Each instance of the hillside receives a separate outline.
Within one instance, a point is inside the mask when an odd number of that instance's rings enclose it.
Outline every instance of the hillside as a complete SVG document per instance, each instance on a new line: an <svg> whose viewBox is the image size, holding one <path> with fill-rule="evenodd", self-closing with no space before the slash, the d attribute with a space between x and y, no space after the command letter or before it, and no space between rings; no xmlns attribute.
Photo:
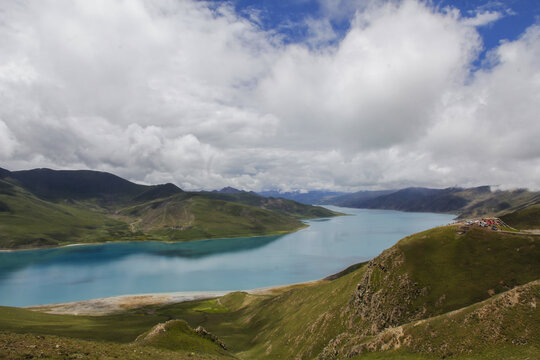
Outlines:
<svg viewBox="0 0 540 360"><path fill-rule="evenodd" d="M91 317L41 314L22 309L0 308L0 339L27 337L25 342L39 347L53 336L72 342L72 347L87 345L89 341L110 341L120 346L129 343L144 352L147 348L178 351L185 351L185 346L202 340L191 338L193 329L203 326L197 334L213 340L213 344L223 344L231 355L241 359L311 359L330 360L347 358L378 359L429 359L436 358L477 359L536 358L540 345L540 311L537 306L540 296L540 237L473 229L459 236L455 226L446 226L409 236L368 263L344 272L328 280L276 289L267 293L249 294L241 292L232 293L220 298L141 308L114 315ZM218 348L209 344L210 348L200 347L200 356L213 355ZM170 326L178 329L171 332L151 330ZM14 352L23 351L15 342L8 347ZM153 331L154 335L147 341L140 341ZM166 322L172 319L180 319L186 322ZM43 338L31 338L37 334Z"/></svg>
<svg viewBox="0 0 540 360"><path fill-rule="evenodd" d="M22 187L39 197L46 199L64 199L68 198L75 199L102 198L106 199L113 196L115 201L122 197L132 197L143 192L149 187L132 183L115 175L103 172L84 170L54 170L42 168L4 173L1 177L13 179Z"/></svg>
<svg viewBox="0 0 540 360"><path fill-rule="evenodd" d="M181 194L174 196L157 199L121 209L115 214L120 218L130 219L133 231L141 231L147 233L155 238L174 241L183 240L260 235L267 234L278 234L294 230L306 226L295 217L259 207L247 205L241 202L220 200L195 194Z"/></svg>
<svg viewBox="0 0 540 360"><path fill-rule="evenodd" d="M19 248L30 248L54 246L72 242L95 242L126 239L132 236L128 224L114 219L108 216L101 211L96 211L92 208L65 201L59 202L52 202L41 199L19 186L0 180L0 248L8 249Z"/></svg>
<svg viewBox="0 0 540 360"><path fill-rule="evenodd" d="M173 184L149 185L136 184L111 174L92 171L59 171L47 169L39 169L11 172L4 169L0 172L0 248L11 249L46 247L89 242L154 240L181 241L212 238L280 234L296 230L305 226L299 219L335 216L339 214L326 209L298 203L290 200L265 198L252 193L237 193L185 192Z"/></svg>
<svg viewBox="0 0 540 360"><path fill-rule="evenodd" d="M259 207L278 212L285 215L294 217L298 219L306 219L332 216L333 212L323 207L309 205L288 199L272 197L264 197L251 192L239 192L233 193L229 192L225 193L219 192L200 192L198 194L207 198L239 203L247 205Z"/></svg>
<svg viewBox="0 0 540 360"><path fill-rule="evenodd" d="M502 216L501 219L509 225L515 228L520 229L540 229L540 204L536 204L528 207L511 212Z"/></svg>

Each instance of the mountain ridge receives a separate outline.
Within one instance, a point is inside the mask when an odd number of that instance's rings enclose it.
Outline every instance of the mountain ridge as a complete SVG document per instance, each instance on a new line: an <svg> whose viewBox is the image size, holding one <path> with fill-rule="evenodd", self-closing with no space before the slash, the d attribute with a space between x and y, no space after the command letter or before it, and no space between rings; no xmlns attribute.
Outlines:
<svg viewBox="0 0 540 360"><path fill-rule="evenodd" d="M348 193L319 199L319 204L358 208L392 210L414 212L432 212L456 214L459 218L491 216L502 216L508 213L519 210L532 205L540 204L540 192L529 191L525 189L507 190L500 190L492 191L490 186L480 186L471 188L453 187L438 189L434 188L414 187L392 190L361 191L354 193Z"/></svg>

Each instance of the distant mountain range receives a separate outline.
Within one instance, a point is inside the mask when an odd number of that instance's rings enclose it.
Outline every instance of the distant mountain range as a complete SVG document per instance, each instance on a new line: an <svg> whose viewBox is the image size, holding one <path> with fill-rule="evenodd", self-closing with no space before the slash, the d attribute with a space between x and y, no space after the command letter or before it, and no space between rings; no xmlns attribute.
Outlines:
<svg viewBox="0 0 540 360"><path fill-rule="evenodd" d="M492 191L489 187L432 189L426 188L408 188L399 190L363 191L348 194L328 191L294 192L281 192L269 191L258 194L227 187L217 191L185 192L174 184L146 185L136 184L110 173L85 170L63 170L37 169L11 172L0 167L0 248L24 248L62 245L77 242L93 242L131 240L154 240L181 241L198 239L285 233L305 226L299 219L334 216L338 214L323 207L309 205L314 204L373 209L384 209L404 211L453 213L463 218L489 215L506 216L513 214L509 221L531 223L540 200L540 193L525 190L503 191Z"/></svg>
<svg viewBox="0 0 540 360"><path fill-rule="evenodd" d="M201 239L287 233L305 226L299 219L334 216L339 214L322 207L308 205L285 199L266 198L255 194L227 188L220 192L185 192L174 184L144 185L134 183L109 173L84 170L63 170L37 169L13 172L0 168L0 248L28 248L54 246L74 243L117 241L152 240L181 241Z"/></svg>
<svg viewBox="0 0 540 360"><path fill-rule="evenodd" d="M259 195L267 197L283 198L293 200L301 203L308 204L325 204L326 200L346 194L342 192L322 191L311 191L305 192L301 191L283 192L273 190L271 191L266 191L258 192Z"/></svg>
<svg viewBox="0 0 540 360"><path fill-rule="evenodd" d="M492 191L488 185L472 188L462 188L456 187L441 189L414 187L397 190L367 191L361 191L353 193L341 193L318 191L304 193L294 192L281 193L273 191L258 193L265 196L280 196L309 204L330 205L357 208L394 210L416 212L428 212L451 213L457 214L462 217L474 217L488 215L502 215L506 213L522 209L528 206L540 203L540 192L533 192L522 189L510 191Z"/></svg>

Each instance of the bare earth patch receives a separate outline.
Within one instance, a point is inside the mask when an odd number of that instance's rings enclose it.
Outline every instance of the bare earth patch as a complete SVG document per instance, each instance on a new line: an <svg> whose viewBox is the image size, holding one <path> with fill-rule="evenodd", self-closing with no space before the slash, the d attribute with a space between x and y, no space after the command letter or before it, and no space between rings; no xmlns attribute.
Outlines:
<svg viewBox="0 0 540 360"><path fill-rule="evenodd" d="M85 315L95 316L108 315L140 307L154 305L159 305L211 298L222 296L230 291L200 291L198 292L182 292L155 294L129 295L95 299L83 301L44 305L27 307L27 309L54 314Z"/></svg>
<svg viewBox="0 0 540 360"><path fill-rule="evenodd" d="M195 291L191 292L180 292L149 294L131 295L127 295L63 303L33 306L25 307L28 309L52 314L100 316L118 313L146 306L171 304L176 303L220 297L232 292L230 291ZM304 283L247 290L245 292L255 295L276 295L289 290L299 287L308 286L317 283L321 281L313 281Z"/></svg>

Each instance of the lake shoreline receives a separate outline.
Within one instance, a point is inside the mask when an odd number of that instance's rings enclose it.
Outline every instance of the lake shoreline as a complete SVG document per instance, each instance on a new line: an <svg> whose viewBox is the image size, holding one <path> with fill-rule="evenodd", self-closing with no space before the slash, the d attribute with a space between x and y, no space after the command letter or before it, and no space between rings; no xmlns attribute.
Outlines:
<svg viewBox="0 0 540 360"><path fill-rule="evenodd" d="M324 279L299 283L273 286L246 290L206 291L185 291L179 292L157 293L123 295L77 301L61 303L26 306L21 308L51 314L66 315L89 316L103 316L116 314L135 309L147 306L157 306L180 303L190 301L210 299L221 297L233 292L244 292L254 295L272 295L278 293L284 292L291 288L308 286L325 281Z"/></svg>
<svg viewBox="0 0 540 360"><path fill-rule="evenodd" d="M305 225L290 231L271 232L266 234L250 235L249 234L243 235L233 235L225 237L213 238L206 238L183 240L174 241L158 240L116 240L100 242L82 243L69 243L56 246L49 246L25 248L18 249L0 248L0 253L6 253L41 250L58 249L69 247L83 246L100 245L116 243L135 243L154 242L167 243L165 244L184 243L209 240L231 239L238 238L254 238L272 236L277 236L291 234L307 228L311 225L303 223ZM304 220L325 219L327 218L311 218L309 219L301 219ZM345 215L336 215L340 217Z"/></svg>

